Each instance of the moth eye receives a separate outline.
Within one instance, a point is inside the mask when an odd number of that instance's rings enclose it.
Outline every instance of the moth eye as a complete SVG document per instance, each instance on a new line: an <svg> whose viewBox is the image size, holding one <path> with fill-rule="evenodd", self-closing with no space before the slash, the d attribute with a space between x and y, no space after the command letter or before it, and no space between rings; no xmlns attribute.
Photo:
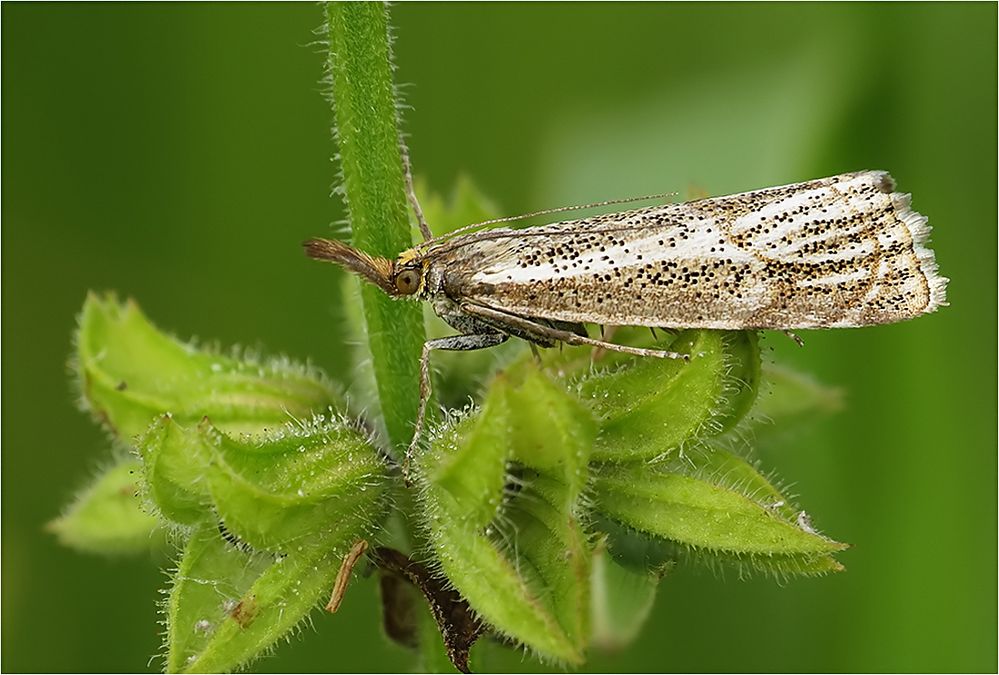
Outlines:
<svg viewBox="0 0 999 675"><path fill-rule="evenodd" d="M414 270L403 270L395 279L395 285L400 292L405 295L410 295L415 293L418 288L420 279L418 273Z"/></svg>

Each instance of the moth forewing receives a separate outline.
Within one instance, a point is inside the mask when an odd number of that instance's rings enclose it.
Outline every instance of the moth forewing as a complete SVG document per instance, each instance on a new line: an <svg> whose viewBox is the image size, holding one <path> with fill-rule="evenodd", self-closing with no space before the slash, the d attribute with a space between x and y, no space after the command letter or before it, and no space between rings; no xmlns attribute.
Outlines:
<svg viewBox="0 0 999 675"><path fill-rule="evenodd" d="M451 297L518 316L569 322L717 329L783 329L860 326L905 320L932 311L945 303L946 279L938 275L933 254L926 246L929 230L924 217L910 209L909 196L894 192L894 182L886 172L868 171L729 196L661 206L519 230L504 229L465 235L426 250L425 259L431 267L441 267L445 281L442 291Z"/></svg>

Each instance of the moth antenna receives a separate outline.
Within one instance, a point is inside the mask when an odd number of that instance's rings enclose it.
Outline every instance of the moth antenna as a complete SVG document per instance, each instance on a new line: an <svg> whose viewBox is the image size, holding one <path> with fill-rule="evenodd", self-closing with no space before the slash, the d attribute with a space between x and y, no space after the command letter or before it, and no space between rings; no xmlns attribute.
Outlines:
<svg viewBox="0 0 999 675"><path fill-rule="evenodd" d="M519 215L497 218L463 226L444 235L427 239L424 244L434 243L482 226L507 222L513 222L539 216L578 210L582 210L618 204L629 203L657 199L664 199L678 196L678 192L668 192L649 195L600 201L581 205L572 205L540 210Z"/></svg>
<svg viewBox="0 0 999 675"><path fill-rule="evenodd" d="M342 242L320 238L314 238L304 242L303 246L308 257L318 260L332 262L378 286L388 294L394 296L400 294L391 280L393 266L393 262L385 258L371 256Z"/></svg>
<svg viewBox="0 0 999 675"><path fill-rule="evenodd" d="M419 227L425 243L433 239L433 235L426 220L420 204L416 196L411 164L408 149L404 142L400 141L400 151L403 164L407 195L411 206L417 219Z"/></svg>

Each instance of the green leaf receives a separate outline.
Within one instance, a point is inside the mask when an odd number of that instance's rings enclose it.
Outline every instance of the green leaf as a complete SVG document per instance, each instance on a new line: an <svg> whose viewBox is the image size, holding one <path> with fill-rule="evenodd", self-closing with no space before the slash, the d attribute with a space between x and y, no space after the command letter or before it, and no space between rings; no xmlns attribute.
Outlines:
<svg viewBox="0 0 999 675"><path fill-rule="evenodd" d="M357 430L336 421L328 423L320 418L302 426L289 425L272 436L239 442L203 423L199 428L200 437L213 449L213 462L207 474L214 506L227 529L244 541L256 547L272 549L306 539L328 527L358 517L374 524L380 518L386 486L385 466L375 450Z"/></svg>
<svg viewBox="0 0 999 675"><path fill-rule="evenodd" d="M480 412L438 435L419 462L419 473L425 481L421 493L430 545L443 573L475 610L497 631L551 659L580 664L589 636L590 547L577 515L579 496L586 479L588 455L597 428L588 409L530 364L495 378ZM499 479L501 462L512 462L505 490ZM484 516L493 513L502 496L501 510L487 525Z"/></svg>
<svg viewBox="0 0 999 675"><path fill-rule="evenodd" d="M63 515L48 524L47 529L55 533L61 543L83 551L101 553L135 553L146 551L163 543L163 532L159 519L145 510L138 494L142 471L141 463L137 459L129 458L120 461L104 470L74 501Z"/></svg>
<svg viewBox="0 0 999 675"><path fill-rule="evenodd" d="M195 428L184 428L169 416L162 416L140 443L151 497L167 517L187 525L218 517L230 533L254 547L272 550L315 535L340 522L360 516L374 523L381 512L381 503L385 490L385 468L377 453L359 432L340 421L317 418L308 423L285 426L271 435L237 440L214 428L206 419Z"/></svg>
<svg viewBox="0 0 999 675"><path fill-rule="evenodd" d="M758 340L758 333L754 331L727 331L721 333L726 370L722 377L723 391L718 400L719 408L715 410L711 421L712 435L721 435L732 429L747 416L757 400L761 381L761 361Z"/></svg>
<svg viewBox="0 0 999 675"><path fill-rule="evenodd" d="M604 534L607 552L615 563L638 575L650 575L658 577L673 565L677 557L676 546L665 540L632 529L597 512L594 517L593 526L595 530Z"/></svg>
<svg viewBox="0 0 999 675"><path fill-rule="evenodd" d="M601 543L594 552L591 579L591 641L594 647L606 650L620 650L632 642L638 635L653 607L661 574L657 572L637 571L620 564L608 553L605 543Z"/></svg>
<svg viewBox="0 0 999 675"><path fill-rule="evenodd" d="M448 197L439 193L431 192L424 181L417 179L415 187L427 222L435 236L443 235L459 228L499 217L503 215L495 204L474 182L467 174L459 174Z"/></svg>
<svg viewBox="0 0 999 675"><path fill-rule="evenodd" d="M253 552L225 542L211 523L195 530L182 555L165 608L168 626L166 668L167 672L224 672L234 670L265 653L282 637L302 622L332 585L345 553L356 539L362 538L369 526L359 514L332 524L332 529L283 553Z"/></svg>
<svg viewBox="0 0 999 675"><path fill-rule="evenodd" d="M594 481L597 509L606 516L632 529L675 544L677 554L692 553L696 557L781 575L798 574L818 574L843 569L831 555L847 547L821 535L812 529L803 513L794 509L775 487L744 460L716 447L652 465L603 466Z"/></svg>
<svg viewBox="0 0 999 675"><path fill-rule="evenodd" d="M126 441L130 441L148 428L154 417L168 412L184 424L194 423L209 415L215 424L226 431L252 433L283 425L291 417L306 417L340 401L335 389L317 370L282 359L261 360L251 355L227 355L179 341L159 331L143 314L133 301L119 302L113 297L90 294L85 301L76 337L76 368L84 405Z"/></svg>
<svg viewBox="0 0 999 675"><path fill-rule="evenodd" d="M762 369L762 381L761 392L752 411L751 417L754 440L757 446L774 444L789 439L805 425L818 419L839 411L843 408L843 390L821 384L812 377L778 364L765 364Z"/></svg>
<svg viewBox="0 0 999 675"><path fill-rule="evenodd" d="M479 413L444 425L435 435L423 464L435 489L435 495L447 511L457 517L463 524L472 528L483 528L493 521L501 504L510 456L508 441L510 412L505 388L496 387L488 395Z"/></svg>
<svg viewBox="0 0 999 675"><path fill-rule="evenodd" d="M211 448L204 443L197 432L180 425L167 413L157 419L137 443L145 478L144 484L149 498L155 504L166 519L184 525L192 525L215 517L211 510L212 499L206 475L211 464Z"/></svg>
<svg viewBox="0 0 999 675"><path fill-rule="evenodd" d="M621 365L584 376L577 385L580 396L591 404L600 419L601 430L593 455L597 461L628 461L661 457L694 441L723 433L737 424L750 408L756 395L760 373L758 344L755 333L693 330L660 340L656 347L691 355L690 361L650 358L634 358L618 361Z"/></svg>
<svg viewBox="0 0 999 675"><path fill-rule="evenodd" d="M597 431L595 421L590 410L575 397L567 392L563 384L554 382L533 361L521 363L507 371L507 381L500 379L494 385L505 389L513 423L510 428L514 457L526 466L539 470L566 484L568 498L573 499L581 491L586 479L585 469L590 458L591 446Z"/></svg>

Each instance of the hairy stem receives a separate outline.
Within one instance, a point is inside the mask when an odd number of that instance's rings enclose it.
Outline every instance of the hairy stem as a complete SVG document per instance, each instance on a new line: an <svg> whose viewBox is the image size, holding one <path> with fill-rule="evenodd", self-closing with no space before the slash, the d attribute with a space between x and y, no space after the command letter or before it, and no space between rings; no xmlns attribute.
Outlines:
<svg viewBox="0 0 999 675"><path fill-rule="evenodd" d="M338 141L344 198L350 215L353 245L371 254L392 258L412 245L411 229L408 217L395 94L393 85L387 11L381 3L334 2L326 4L326 27L329 45L328 60L336 137ZM369 346L381 409L389 442L397 449L406 447L413 433L419 396L419 359L425 336L421 308L415 303L393 301L377 288L363 284L362 297Z"/></svg>

